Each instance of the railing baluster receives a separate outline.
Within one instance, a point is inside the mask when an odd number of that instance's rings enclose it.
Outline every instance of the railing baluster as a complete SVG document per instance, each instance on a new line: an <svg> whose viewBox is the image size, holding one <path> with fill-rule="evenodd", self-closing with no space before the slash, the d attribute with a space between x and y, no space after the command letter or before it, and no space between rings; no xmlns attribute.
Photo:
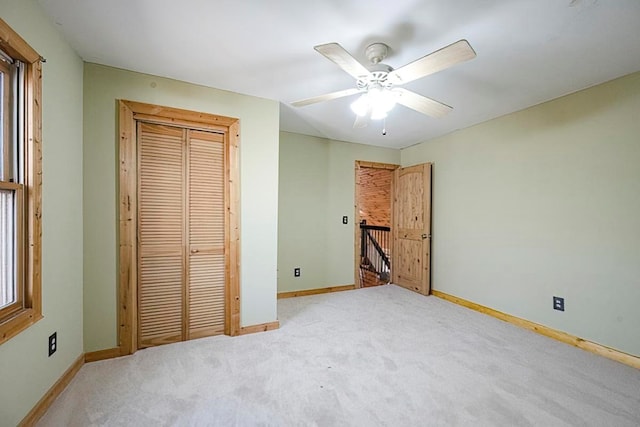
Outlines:
<svg viewBox="0 0 640 427"><path fill-rule="evenodd" d="M379 278L388 277L390 270L390 260L389 241L390 227L367 225L364 221L360 224L361 232L361 255L362 261L368 261L370 267L372 267L378 275Z"/></svg>

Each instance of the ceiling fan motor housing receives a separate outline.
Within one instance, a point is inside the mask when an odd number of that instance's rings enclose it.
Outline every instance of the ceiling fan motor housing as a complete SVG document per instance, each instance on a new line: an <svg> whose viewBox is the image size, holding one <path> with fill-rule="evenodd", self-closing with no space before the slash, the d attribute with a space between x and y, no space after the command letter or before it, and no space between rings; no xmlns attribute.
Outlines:
<svg viewBox="0 0 640 427"><path fill-rule="evenodd" d="M374 64L377 64L387 57L389 49L387 45L383 43L374 43L370 45L365 49L365 54L370 61Z"/></svg>
<svg viewBox="0 0 640 427"><path fill-rule="evenodd" d="M388 55L389 49L387 45L383 43L373 43L366 48L365 53L372 65L368 67L370 73L365 76L361 76L357 81L357 88L361 90L366 91L373 89L373 88L388 89L393 85L388 79L388 75L393 69L392 67L381 62Z"/></svg>

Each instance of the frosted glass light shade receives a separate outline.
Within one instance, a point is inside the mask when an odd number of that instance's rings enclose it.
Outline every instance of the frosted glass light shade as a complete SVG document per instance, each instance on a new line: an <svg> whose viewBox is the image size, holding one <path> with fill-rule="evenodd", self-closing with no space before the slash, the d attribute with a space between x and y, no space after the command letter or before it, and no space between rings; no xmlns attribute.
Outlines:
<svg viewBox="0 0 640 427"><path fill-rule="evenodd" d="M385 118L390 110L395 106L396 102L397 94L389 89L379 88L374 88L362 95L351 104L351 108L354 113L361 117L365 116L369 113L372 120L379 120Z"/></svg>
<svg viewBox="0 0 640 427"><path fill-rule="evenodd" d="M366 116L370 108L369 105L368 92L359 97L351 104L351 108L354 113L359 116L362 117Z"/></svg>

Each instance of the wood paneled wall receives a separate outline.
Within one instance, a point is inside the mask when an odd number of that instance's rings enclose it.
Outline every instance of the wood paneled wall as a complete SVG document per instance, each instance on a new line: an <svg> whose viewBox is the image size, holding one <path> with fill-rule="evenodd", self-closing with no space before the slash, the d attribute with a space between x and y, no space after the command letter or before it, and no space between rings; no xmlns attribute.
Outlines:
<svg viewBox="0 0 640 427"><path fill-rule="evenodd" d="M357 172L357 184L359 187L357 205L360 211L360 218L366 220L367 224L372 225L391 226L391 187L393 171L389 169L383 169L367 167L360 167Z"/></svg>

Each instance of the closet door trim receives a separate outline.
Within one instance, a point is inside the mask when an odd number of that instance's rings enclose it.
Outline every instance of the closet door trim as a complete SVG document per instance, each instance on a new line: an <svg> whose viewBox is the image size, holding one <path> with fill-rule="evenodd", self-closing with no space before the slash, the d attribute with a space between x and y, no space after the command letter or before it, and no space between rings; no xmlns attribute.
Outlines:
<svg viewBox="0 0 640 427"><path fill-rule="evenodd" d="M225 308L225 334L233 336L240 334L240 256L239 149L239 119L124 100L118 100L119 118L119 207L118 212L119 234L118 313L118 346L120 355L132 354L138 348L137 337L137 236L138 232L137 191L138 162L136 132L136 122L140 121L194 129L201 129L222 133L226 136L225 155L228 160L225 172L225 240L225 250L226 254L225 273L227 280Z"/></svg>

